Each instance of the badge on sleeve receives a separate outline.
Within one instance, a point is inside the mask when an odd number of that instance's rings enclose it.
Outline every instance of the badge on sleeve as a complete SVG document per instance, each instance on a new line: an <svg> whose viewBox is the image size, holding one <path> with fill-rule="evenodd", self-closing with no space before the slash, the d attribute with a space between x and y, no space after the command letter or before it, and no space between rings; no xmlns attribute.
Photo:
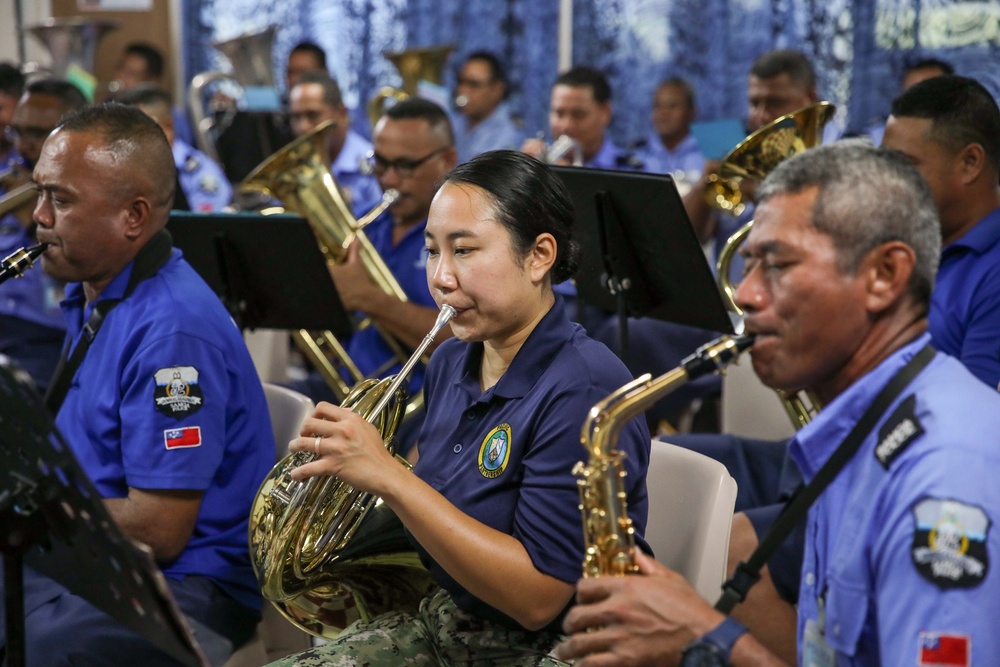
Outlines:
<svg viewBox="0 0 1000 667"><path fill-rule="evenodd" d="M986 576L989 566L987 547L987 536L991 521L981 508L954 500L928 497L919 501L912 507L915 523L912 552L912 560L918 572L925 578L943 590L954 588L971 588L980 584Z"/></svg>
<svg viewBox="0 0 1000 667"><path fill-rule="evenodd" d="M199 382L199 372L194 366L179 366L159 369L154 374L155 386L154 397L156 409L169 416L179 419L192 415L198 411L203 405L203 397Z"/></svg>
<svg viewBox="0 0 1000 667"><path fill-rule="evenodd" d="M966 635L924 631L919 634L918 645L918 660L917 665L921 667L967 667L971 664L970 647L970 637Z"/></svg>
<svg viewBox="0 0 1000 667"><path fill-rule="evenodd" d="M875 456L883 467L888 470L894 459L906 449L912 441L925 432L915 413L916 396L912 394L902 400L881 428L879 432L879 439L875 449Z"/></svg>
<svg viewBox="0 0 1000 667"><path fill-rule="evenodd" d="M491 430L482 443L479 454L479 471L484 477L492 479L497 477L504 472L509 458L511 437L511 428L509 424L503 423Z"/></svg>
<svg viewBox="0 0 1000 667"><path fill-rule="evenodd" d="M202 444L200 428L199 426L181 428L164 430L164 436L165 446L168 450L172 449L198 447Z"/></svg>

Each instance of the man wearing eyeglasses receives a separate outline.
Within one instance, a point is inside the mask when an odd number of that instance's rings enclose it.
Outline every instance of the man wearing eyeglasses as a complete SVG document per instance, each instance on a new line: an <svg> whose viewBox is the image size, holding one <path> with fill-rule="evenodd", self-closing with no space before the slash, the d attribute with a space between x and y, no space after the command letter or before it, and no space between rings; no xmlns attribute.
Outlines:
<svg viewBox="0 0 1000 667"><path fill-rule="evenodd" d="M361 167L373 147L368 141L349 128L349 113L343 102L341 91L336 81L324 71L309 71L299 75L289 94L289 118L292 131L295 137L299 137L311 131L323 122L333 121L334 125L328 132L325 153L331 171L337 183L347 195L349 207L358 218L379 202L382 193L377 180Z"/></svg>
<svg viewBox="0 0 1000 667"><path fill-rule="evenodd" d="M507 93L507 81L502 65L495 55L484 51L477 51L468 56L458 76L455 94L455 105L457 112L453 118L455 136L459 162L464 162L488 150L501 149L515 149L520 146L524 138L523 132L511 117L509 108L505 100Z"/></svg>
<svg viewBox="0 0 1000 667"><path fill-rule="evenodd" d="M41 389L46 387L58 361L66 328L65 319L59 306L62 296L62 286L39 269L27 271L23 277L0 284L0 353L13 358L32 378ZM39 158L42 144L64 114L87 104L85 97L75 86L64 80L50 79L37 81L28 85L16 106L9 129L15 153L9 165L0 165L0 171L14 166L15 171L0 187L0 196L27 183L34 165ZM5 257L19 248L36 244L32 215L36 199L32 197L28 202L0 218L0 257Z"/></svg>
<svg viewBox="0 0 1000 667"><path fill-rule="evenodd" d="M409 349L415 348L434 324L438 310L428 290L425 273L426 257L424 230L430 205L442 179L456 164L457 156L450 122L445 111L428 100L412 98L393 105L375 125L371 166L383 190L397 190L399 198L386 212L364 230L408 298L405 302L379 288L370 278L359 257L357 245L352 246L347 263L330 269L345 309L365 314ZM355 332L348 345L348 353L366 376L383 377L399 370L401 364L373 326ZM409 420L406 432L396 434L406 446L419 429L414 420ZM423 367L418 367L411 376L411 393L418 391L423 383ZM446 326L437 338L438 342L451 335Z"/></svg>

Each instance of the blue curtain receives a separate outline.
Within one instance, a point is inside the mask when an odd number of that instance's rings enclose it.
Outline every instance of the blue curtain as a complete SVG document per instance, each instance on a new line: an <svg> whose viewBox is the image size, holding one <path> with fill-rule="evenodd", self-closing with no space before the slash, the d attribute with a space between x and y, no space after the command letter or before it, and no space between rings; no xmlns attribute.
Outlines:
<svg viewBox="0 0 1000 667"><path fill-rule="evenodd" d="M700 118L742 117L745 112L746 74L753 60L765 50L782 47L798 48L810 56L817 69L821 96L838 104L838 118L849 131L860 131L887 112L905 62L917 56L934 56L951 62L960 73L977 78L1000 97L1000 7L997 2L964 0L573 0L573 63L593 65L607 73L614 89L613 139L626 146L645 136L652 92L659 80L672 75L684 76L695 86ZM368 131L363 108L378 86L400 84L398 74L381 53L413 47L452 43L455 48L444 80L450 89L458 65L472 50L492 50L507 64L511 82L510 103L530 134L546 129L549 89L556 75L559 0L182 0L186 76L225 66L209 42L274 25L279 28L274 51L276 80L283 81L283 65L292 46L302 39L314 40L328 51L331 73L338 79L360 130Z"/></svg>

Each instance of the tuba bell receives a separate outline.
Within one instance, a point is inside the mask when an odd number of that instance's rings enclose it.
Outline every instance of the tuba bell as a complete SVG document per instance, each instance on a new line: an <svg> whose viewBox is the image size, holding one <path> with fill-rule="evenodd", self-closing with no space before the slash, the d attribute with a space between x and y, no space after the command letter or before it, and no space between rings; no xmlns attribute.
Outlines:
<svg viewBox="0 0 1000 667"><path fill-rule="evenodd" d="M325 151L328 133L335 121L327 121L278 151L254 169L238 187L242 193L254 192L266 198L280 200L286 209L304 217L308 222L327 261L339 264L346 261L348 248L355 240L359 243L361 261L372 280L384 291L403 301L409 299L362 229L392 204L396 197L395 191L389 190L384 194L382 202L360 220L356 220L347 205L328 167ZM366 379L331 332L300 330L292 333L292 338L322 375L338 399L344 400L354 385ZM386 332L379 330L382 337L401 363L409 356L403 345ZM419 407L419 399L410 403L410 412Z"/></svg>
<svg viewBox="0 0 1000 667"><path fill-rule="evenodd" d="M410 49L398 52L384 53L384 56L394 64L402 79L402 87L384 86L378 89L369 102L367 110L369 120L373 129L381 117L388 101L398 102L417 95L419 83L424 81L440 85L443 81L443 67L454 46L450 45L442 45L430 47Z"/></svg>
<svg viewBox="0 0 1000 667"><path fill-rule="evenodd" d="M416 610L419 601L435 586L432 578L410 545L397 518L378 496L359 491L333 477L316 478L296 483L289 474L293 469L314 459L315 454L301 452L287 456L270 471L255 497L249 520L249 542L252 563L264 597L295 625L312 634L331 639L354 620L367 620L381 613L403 608ZM377 427L388 450L395 455L393 437L401 419L407 393L403 382L443 326L456 314L454 309L443 305L434 326L396 376L380 380L367 380L355 388L340 406L355 411ZM395 456L401 464L410 467L404 459Z"/></svg>
<svg viewBox="0 0 1000 667"><path fill-rule="evenodd" d="M272 25L264 30L244 34L228 40L213 42L212 46L225 56L231 65L232 72L210 71L199 73L192 79L188 92L188 101L194 126L197 147L217 162L221 162L216 145L219 136L231 124L236 111L235 101L213 104L205 100L205 95L210 86L222 82L234 82L243 95L252 90L275 91L272 53L276 30Z"/></svg>
<svg viewBox="0 0 1000 667"><path fill-rule="evenodd" d="M120 22L111 20L98 20L82 17L68 17L64 18L50 18L42 22L22 28L23 32L30 34L46 48L52 61L47 68L36 63L26 66L26 74L41 73L71 81L83 89L89 99L93 99L96 86L95 71L95 57L98 44L105 34L120 27Z"/></svg>
<svg viewBox="0 0 1000 667"><path fill-rule="evenodd" d="M821 144L823 128L834 115L836 108L832 103L823 101L803 108L778 118L753 133L726 155L717 175L710 177L709 195L710 203L737 216L745 209L740 184L744 178L759 180L765 178L781 161ZM735 232L726 242L717 260L717 277L719 289L728 310L737 315L743 314L734 301L735 288L729 274L733 257L752 229L752 219ZM778 391L793 426L797 429L808 423L820 407L818 399L804 392L794 394Z"/></svg>

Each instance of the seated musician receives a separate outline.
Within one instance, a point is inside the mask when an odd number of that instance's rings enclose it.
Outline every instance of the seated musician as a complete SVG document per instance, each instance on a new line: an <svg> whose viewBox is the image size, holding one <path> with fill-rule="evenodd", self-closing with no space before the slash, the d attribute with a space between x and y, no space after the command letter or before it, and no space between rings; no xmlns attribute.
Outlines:
<svg viewBox="0 0 1000 667"><path fill-rule="evenodd" d="M232 651L251 637L260 617L261 601L246 545L250 500L274 462L274 443L263 390L240 334L223 304L172 245L165 229L177 179L170 146L161 128L138 108L110 104L84 108L65 118L46 139L32 177L39 192L34 214L39 242L51 244L42 257L42 268L52 277L68 283L63 305L72 352L52 383L48 400L62 434L123 535L148 545L195 637L213 664L221 664ZM53 580L27 569L25 573L26 653L31 667L176 667L178 661Z"/></svg>
<svg viewBox="0 0 1000 667"><path fill-rule="evenodd" d="M789 450L808 484L861 422L859 445L807 512L797 620L797 663L804 665L991 665L1000 649L995 619L1000 611L1000 574L990 564L1000 545L995 522L1000 513L1000 492L993 478L1000 459L995 440L1000 424L1000 397L955 358L929 347L928 316L941 246L941 233L930 190L908 158L854 140L810 150L786 161L765 180L760 190L755 224L745 246L746 274L734 297L746 316L746 331L757 337L751 350L754 370L767 386L787 391L812 390L825 408L793 438ZM704 666L785 664L736 621L711 608L679 575L647 558L640 558L641 577L583 579L578 586L578 604L568 615L563 628L574 634L557 652L563 658L592 656L578 664L675 664ZM905 368L903 387L884 403L875 397Z"/></svg>
<svg viewBox="0 0 1000 667"><path fill-rule="evenodd" d="M572 238L573 209L561 181L539 161L514 151L490 151L452 170L434 199L424 234L428 251L427 280L436 302L458 309L451 325L455 339L443 342L431 358L425 385L428 414L420 436L420 458L413 473L389 456L376 430L358 414L322 403L289 449L320 455L292 473L296 479L333 474L352 486L379 495L396 513L440 588L422 601L419 613L391 612L351 626L330 643L275 664L283 665L358 664L394 666L402 664L475 664L514 665L555 664L545 655L559 636L559 622L573 598L573 583L580 575L584 548L577 485L571 468L587 454L580 444L580 429L591 406L631 379L623 364L566 318L561 297L552 292L552 283L572 275L580 253ZM625 425L619 445L625 456L628 512L641 536L645 524L648 430L635 418Z"/></svg>

